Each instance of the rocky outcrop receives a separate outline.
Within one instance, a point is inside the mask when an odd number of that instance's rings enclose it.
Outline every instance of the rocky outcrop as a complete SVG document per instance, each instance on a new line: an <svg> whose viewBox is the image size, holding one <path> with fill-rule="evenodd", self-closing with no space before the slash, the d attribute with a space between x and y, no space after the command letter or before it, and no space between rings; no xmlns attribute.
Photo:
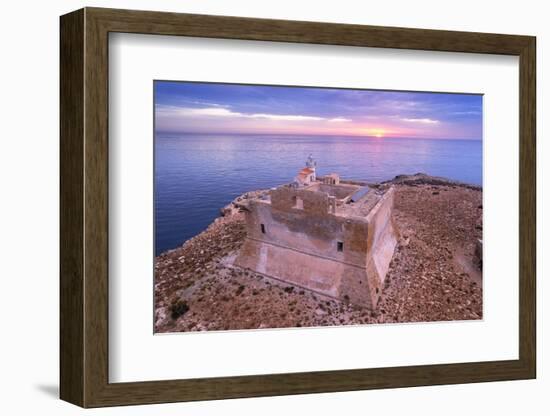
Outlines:
<svg viewBox="0 0 550 416"><path fill-rule="evenodd" d="M432 176L422 173L417 173L412 175L398 175L391 180L382 182L381 184L399 184L412 186L427 185L447 186L454 187L462 187L474 190L482 191L482 187L474 185L451 180L441 177Z"/></svg>
<svg viewBox="0 0 550 416"><path fill-rule="evenodd" d="M245 238L244 211L248 198L261 196L267 190L243 195L224 208L224 215L212 223L205 231L178 248L162 254L155 259L155 332L167 332L336 325L482 319L482 285L481 270L477 267L476 246L482 238L482 188L419 174L408 176L400 176L382 186L393 184L395 188L393 219L400 232L396 249L388 270L381 298L375 310L360 308L346 300L338 301L233 266L233 260Z"/></svg>

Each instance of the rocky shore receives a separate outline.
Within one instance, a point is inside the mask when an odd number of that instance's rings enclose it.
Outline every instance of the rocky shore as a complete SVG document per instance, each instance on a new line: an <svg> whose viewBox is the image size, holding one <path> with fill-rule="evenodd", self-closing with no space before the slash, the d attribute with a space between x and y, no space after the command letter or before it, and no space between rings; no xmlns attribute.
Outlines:
<svg viewBox="0 0 550 416"><path fill-rule="evenodd" d="M155 259L155 332L167 332L297 327L402 322L415 322L482 319L482 275L476 255L476 245L482 237L482 189L478 187L420 174L399 176L381 186L392 184L396 187L393 218L399 232L399 240L387 276L381 300L376 309L372 311L326 297L235 267L232 263L245 237L244 215L241 204L248 199L260 196L268 191L251 192L243 195L221 210L221 215L207 229L178 248L163 253Z"/></svg>

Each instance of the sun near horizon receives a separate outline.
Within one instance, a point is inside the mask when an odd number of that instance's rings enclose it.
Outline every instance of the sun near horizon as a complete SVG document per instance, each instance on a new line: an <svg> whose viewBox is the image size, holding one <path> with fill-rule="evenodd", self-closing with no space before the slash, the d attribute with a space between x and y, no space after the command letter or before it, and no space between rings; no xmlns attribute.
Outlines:
<svg viewBox="0 0 550 416"><path fill-rule="evenodd" d="M368 129L367 132L368 132L370 136L377 138L381 138L385 137L386 133L386 132L384 129L380 128L371 128L373 129Z"/></svg>

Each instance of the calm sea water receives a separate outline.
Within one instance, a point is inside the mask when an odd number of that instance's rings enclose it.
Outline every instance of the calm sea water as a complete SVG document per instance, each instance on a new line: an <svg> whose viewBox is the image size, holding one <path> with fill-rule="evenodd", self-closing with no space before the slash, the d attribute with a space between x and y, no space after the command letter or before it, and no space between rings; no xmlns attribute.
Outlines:
<svg viewBox="0 0 550 416"><path fill-rule="evenodd" d="M318 175L337 172L344 178L374 181L380 181L390 179L399 174L410 174L421 172L478 185L482 185L482 141L454 140L442 140L300 136L206 135L187 134L183 135L157 135L155 142L155 248L156 254L176 247L203 230L219 215L219 210L236 197L248 191L272 187L291 181L302 166L310 152L317 161Z"/></svg>

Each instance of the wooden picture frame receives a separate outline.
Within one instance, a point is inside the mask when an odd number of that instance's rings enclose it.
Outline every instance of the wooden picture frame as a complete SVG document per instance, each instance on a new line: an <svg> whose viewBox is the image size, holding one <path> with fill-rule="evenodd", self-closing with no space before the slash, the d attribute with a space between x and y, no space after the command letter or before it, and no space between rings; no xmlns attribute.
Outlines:
<svg viewBox="0 0 550 416"><path fill-rule="evenodd" d="M91 407L344 391L536 378L535 276L536 223L535 130L536 126L535 65L536 42L534 37L524 36L291 21L92 8L86 8L62 16L60 21L61 107L61 149L60 336L60 395L62 399L83 407ZM321 44L509 55L519 56L519 99L520 141L518 146L520 162L519 213L520 250L519 255L519 359L514 360L297 373L122 383L110 383L108 377L108 67L108 36L110 32Z"/></svg>

